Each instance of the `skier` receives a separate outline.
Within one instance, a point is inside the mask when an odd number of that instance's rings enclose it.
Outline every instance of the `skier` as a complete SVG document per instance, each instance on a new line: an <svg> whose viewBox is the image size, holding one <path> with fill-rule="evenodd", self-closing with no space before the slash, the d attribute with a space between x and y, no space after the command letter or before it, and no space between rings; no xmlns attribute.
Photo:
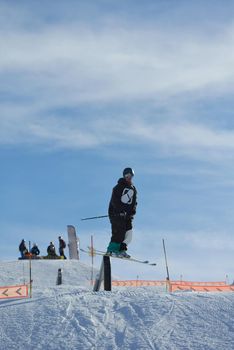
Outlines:
<svg viewBox="0 0 234 350"><path fill-rule="evenodd" d="M67 259L64 253L64 249L66 248L66 244L62 237L60 236L58 237L59 241L59 251L60 257L63 257L63 259Z"/></svg>
<svg viewBox="0 0 234 350"><path fill-rule="evenodd" d="M31 249L30 253L36 256L40 255L40 251L36 243L33 243L33 245Z"/></svg>
<svg viewBox="0 0 234 350"><path fill-rule="evenodd" d="M50 244L47 249L48 257L53 258L54 258L58 255L56 255L55 247L53 242L50 242Z"/></svg>
<svg viewBox="0 0 234 350"><path fill-rule="evenodd" d="M132 168L125 168L123 172L123 177L119 179L117 185L113 189L108 211L109 216L111 224L112 234L111 240L107 249L107 252L113 255L130 258L130 256L126 252L128 244L132 241L132 222L133 218L136 213L137 199L137 191L135 187L132 182L132 179L134 175L134 172Z"/></svg>
<svg viewBox="0 0 234 350"><path fill-rule="evenodd" d="M27 249L25 240L23 238L19 246L19 250L21 254L21 258L23 259L25 258L25 254L28 253L28 249Z"/></svg>

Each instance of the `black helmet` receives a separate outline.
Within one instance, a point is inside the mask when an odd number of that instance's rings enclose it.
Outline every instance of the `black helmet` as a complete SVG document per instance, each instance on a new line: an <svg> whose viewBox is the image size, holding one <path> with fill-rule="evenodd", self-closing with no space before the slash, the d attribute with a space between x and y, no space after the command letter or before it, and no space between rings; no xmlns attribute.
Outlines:
<svg viewBox="0 0 234 350"><path fill-rule="evenodd" d="M134 170L132 168L128 167L129 168L125 168L123 171L123 177L125 177L129 175L132 177L134 176Z"/></svg>

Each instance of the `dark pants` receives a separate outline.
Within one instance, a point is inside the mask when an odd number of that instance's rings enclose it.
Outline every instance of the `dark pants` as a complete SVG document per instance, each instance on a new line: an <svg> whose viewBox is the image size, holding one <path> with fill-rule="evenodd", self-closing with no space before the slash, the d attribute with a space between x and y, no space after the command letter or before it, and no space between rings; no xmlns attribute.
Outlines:
<svg viewBox="0 0 234 350"><path fill-rule="evenodd" d="M132 219L128 217L126 218L117 217L111 219L111 225L112 233L111 242L120 243L121 243L124 241L126 232L132 229Z"/></svg>
<svg viewBox="0 0 234 350"><path fill-rule="evenodd" d="M60 256L61 256L65 257L63 258L66 259L66 257L64 253L64 248L59 248L59 252Z"/></svg>

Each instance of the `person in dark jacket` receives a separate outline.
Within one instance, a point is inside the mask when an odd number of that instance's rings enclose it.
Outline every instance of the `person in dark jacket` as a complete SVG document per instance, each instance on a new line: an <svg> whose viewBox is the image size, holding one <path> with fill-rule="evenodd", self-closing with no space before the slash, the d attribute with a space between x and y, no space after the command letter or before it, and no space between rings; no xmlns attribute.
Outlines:
<svg viewBox="0 0 234 350"><path fill-rule="evenodd" d="M31 249L30 253L36 256L40 255L40 251L36 243L33 243L33 245Z"/></svg>
<svg viewBox="0 0 234 350"><path fill-rule="evenodd" d="M21 254L21 257L22 259L25 258L25 254L28 253L28 249L27 249L25 240L23 238L19 246L19 250Z"/></svg>
<svg viewBox="0 0 234 350"><path fill-rule="evenodd" d="M55 247L53 242L50 242L50 244L47 249L48 256L51 257L56 257L56 252Z"/></svg>
<svg viewBox="0 0 234 350"><path fill-rule="evenodd" d="M117 185L113 189L108 211L109 216L111 224L112 233L111 240L107 249L107 253L119 255L125 257L130 257L126 252L128 244L132 241L132 223L135 213L136 215L137 197L137 191L135 187L132 182L132 179L134 175L134 172L132 168L125 168L123 172L123 177L119 179Z"/></svg>
<svg viewBox="0 0 234 350"><path fill-rule="evenodd" d="M64 253L64 249L66 248L66 243L62 237L63 236L60 236L58 237L59 241L59 252L60 256L64 258L65 259L67 259Z"/></svg>

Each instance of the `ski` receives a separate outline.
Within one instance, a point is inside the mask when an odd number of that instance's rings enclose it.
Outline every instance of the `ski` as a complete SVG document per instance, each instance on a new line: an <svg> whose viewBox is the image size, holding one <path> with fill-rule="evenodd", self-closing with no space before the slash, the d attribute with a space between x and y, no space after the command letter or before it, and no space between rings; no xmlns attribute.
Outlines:
<svg viewBox="0 0 234 350"><path fill-rule="evenodd" d="M93 249L93 254L96 255L105 256L109 256L109 257L118 259L130 261L143 264L146 264L150 266L156 266L156 263L151 263L147 260L141 260L134 258L131 257L129 258L118 256L114 256L110 255L106 252L95 249ZM80 248L81 251L90 255L92 254L92 250L91 247L88 247L88 250L82 249Z"/></svg>

